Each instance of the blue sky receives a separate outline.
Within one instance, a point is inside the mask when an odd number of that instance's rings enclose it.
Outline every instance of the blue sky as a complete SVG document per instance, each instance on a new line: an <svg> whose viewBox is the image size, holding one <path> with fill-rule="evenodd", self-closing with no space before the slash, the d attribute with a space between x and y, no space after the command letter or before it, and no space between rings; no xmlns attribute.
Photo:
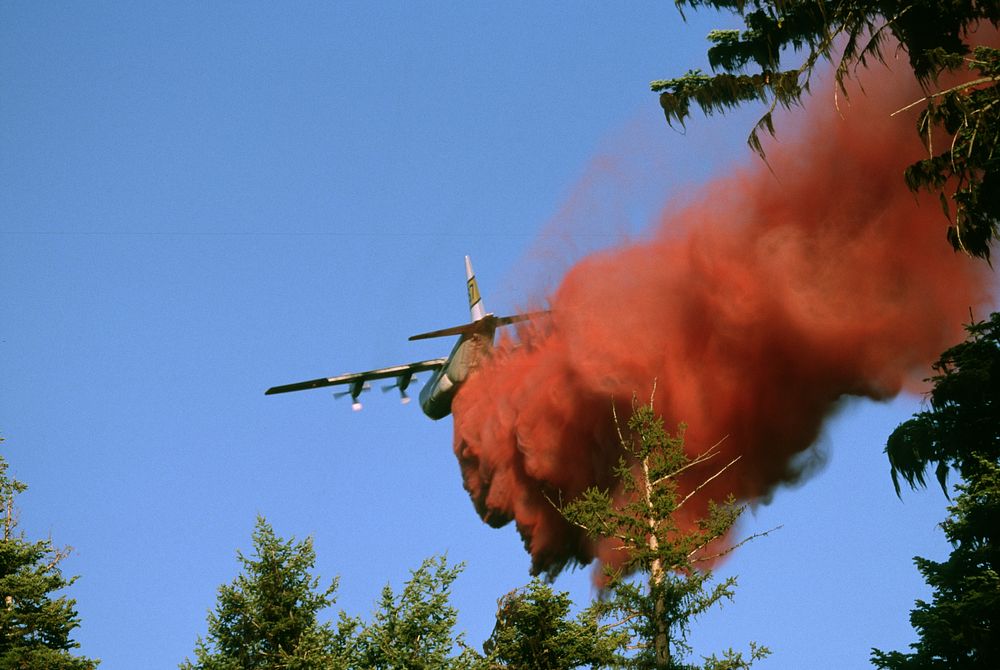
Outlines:
<svg viewBox="0 0 1000 670"><path fill-rule="evenodd" d="M493 530L480 523L463 489L451 447L451 419L433 423L389 394L370 393L360 414L321 391L264 398L271 385L445 355L448 342L406 342L407 336L466 320L462 255L471 254L488 309L505 313L540 295L570 259L641 233L650 210L730 165L752 160L743 141L753 113L693 122L685 135L666 128L647 82L704 65L705 33L733 21L700 13L683 22L671 3L221 3L3 3L0 7L0 430L12 472L31 487L20 500L25 531L76 548L64 570L82 576L72 588L84 624L76 636L85 654L103 659L102 668L173 667L191 653L219 586L237 574L236 549L248 549L254 517L263 513L283 536L314 537L322 577L341 576L339 607L367 616L382 585L399 582L426 557L444 552L468 566L454 588L462 628L477 646L492 629L496 598L527 581L529 561L513 528ZM881 450L888 432L920 405L910 396L887 404L847 402L819 445L828 465L802 486L781 491L746 519L746 533L783 523L783 529L740 550L720 572L741 575L736 601L695 627L695 651L707 653L755 639L775 650L763 668L863 666L870 647L901 648L914 639L907 618L913 599L927 593L909 559L947 554L937 525L946 502L935 490L895 497ZM581 602L591 596L588 570L575 571L555 582Z"/></svg>

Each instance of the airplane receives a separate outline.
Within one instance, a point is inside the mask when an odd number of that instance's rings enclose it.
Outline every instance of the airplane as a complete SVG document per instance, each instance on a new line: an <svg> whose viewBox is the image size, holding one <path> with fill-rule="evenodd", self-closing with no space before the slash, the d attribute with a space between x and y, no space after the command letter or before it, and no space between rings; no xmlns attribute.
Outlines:
<svg viewBox="0 0 1000 670"><path fill-rule="evenodd" d="M448 357L433 359L363 372L351 373L272 387L264 393L269 395L336 385L347 385L348 391L335 393L335 398L350 395L354 412L363 409L358 396L371 388L369 381L394 378L396 383L383 387L384 392L397 388L405 405L410 399L406 391L419 372L433 371L433 375L420 391L419 398L421 409L431 419L438 420L450 414L452 400L456 392L469 375L492 350L497 328L543 315L549 312L536 312L502 317L486 312L469 257L465 255L468 297L472 321L465 324L410 336L409 341L458 335L459 339Z"/></svg>

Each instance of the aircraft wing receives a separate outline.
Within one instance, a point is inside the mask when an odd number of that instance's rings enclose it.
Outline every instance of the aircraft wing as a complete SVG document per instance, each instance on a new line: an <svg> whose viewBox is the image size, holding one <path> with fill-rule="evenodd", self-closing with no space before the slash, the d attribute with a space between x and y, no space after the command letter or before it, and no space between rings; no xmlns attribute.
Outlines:
<svg viewBox="0 0 1000 670"><path fill-rule="evenodd" d="M447 362L447 358L441 358L356 373L351 373L329 378L322 378L279 386L269 388L264 395L268 395L345 384L397 377L403 377L424 371L435 370L441 367Z"/></svg>

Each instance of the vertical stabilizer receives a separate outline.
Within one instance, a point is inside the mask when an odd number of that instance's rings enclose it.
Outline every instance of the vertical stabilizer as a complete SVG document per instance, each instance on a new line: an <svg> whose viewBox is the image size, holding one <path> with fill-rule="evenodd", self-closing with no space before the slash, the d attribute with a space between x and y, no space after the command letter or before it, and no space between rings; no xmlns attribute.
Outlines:
<svg viewBox="0 0 1000 670"><path fill-rule="evenodd" d="M465 256L465 262L467 278L467 285L471 317L473 322L478 321L483 318L486 314L475 276L471 264L470 256Z"/></svg>

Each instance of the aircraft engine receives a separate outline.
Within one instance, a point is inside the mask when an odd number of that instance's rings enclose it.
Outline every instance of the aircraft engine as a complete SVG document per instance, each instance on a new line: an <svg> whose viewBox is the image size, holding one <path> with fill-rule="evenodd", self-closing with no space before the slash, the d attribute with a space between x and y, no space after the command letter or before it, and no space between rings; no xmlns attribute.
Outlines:
<svg viewBox="0 0 1000 670"><path fill-rule="evenodd" d="M362 392L370 390L370 384L360 381L360 380L351 384L348 391L342 392L336 392L333 394L335 398L339 398L350 395L352 402L352 411L360 411L364 405L358 400L358 398Z"/></svg>
<svg viewBox="0 0 1000 670"><path fill-rule="evenodd" d="M382 387L383 392L387 392L395 388L399 389L402 404L407 404L410 402L410 398L407 393L407 389L411 382L416 380L412 373L408 373L400 376L395 384Z"/></svg>

